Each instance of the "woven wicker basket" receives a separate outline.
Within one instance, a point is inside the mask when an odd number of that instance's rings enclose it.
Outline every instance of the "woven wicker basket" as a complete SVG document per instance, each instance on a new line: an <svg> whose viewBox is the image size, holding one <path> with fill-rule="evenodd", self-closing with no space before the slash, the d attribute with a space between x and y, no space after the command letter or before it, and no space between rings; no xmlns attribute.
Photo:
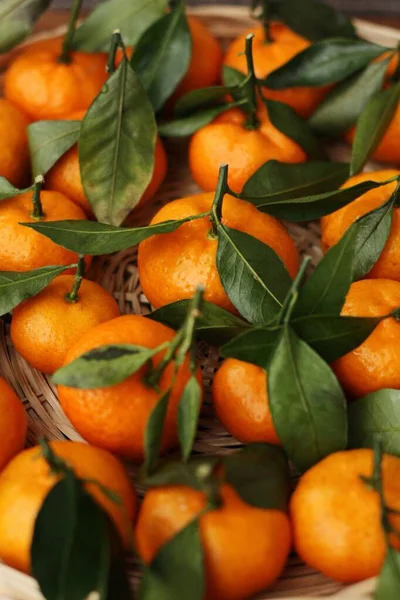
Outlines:
<svg viewBox="0 0 400 600"><path fill-rule="evenodd" d="M12 347L6 325L0 325L0 374L12 385L23 400L29 419L29 429L28 444L34 444L41 435L54 439L82 440L61 410L54 388L44 375L30 368ZM328 579L304 565L294 555L278 583L257 598L264 600L275 598L297 600L328 597L345 600L371 600L376 580L369 580L347 588ZM96 260L90 276L112 292L119 303L122 313L148 314L150 308L140 288L136 263L136 248ZM239 446L238 442L229 436L214 418L209 394L211 381L218 362L218 352L214 349L201 344L198 351L203 370L206 399L200 422L200 426L194 450L203 453L226 453ZM132 220L136 225L146 223L159 205L181 196L199 191L191 180L186 161L186 142L167 142L170 167L167 179L159 192L151 209ZM189 9L191 14L199 16L221 40L225 44L251 25L247 8L234 6L209 6ZM44 600L32 578L0 563L0 600ZM321 256L318 225L314 223L303 226L287 223L288 228L301 254L307 253L315 266ZM393 47L398 42L399 32L393 29L361 21L355 21L359 32L364 38ZM334 159L348 160L350 150L342 145L328 149ZM63 33L61 28L35 37L47 38ZM132 578L137 579L137 572L133 565L131 569ZM6 65L8 57L1 57L0 67ZM135 468L131 473L135 479Z"/></svg>

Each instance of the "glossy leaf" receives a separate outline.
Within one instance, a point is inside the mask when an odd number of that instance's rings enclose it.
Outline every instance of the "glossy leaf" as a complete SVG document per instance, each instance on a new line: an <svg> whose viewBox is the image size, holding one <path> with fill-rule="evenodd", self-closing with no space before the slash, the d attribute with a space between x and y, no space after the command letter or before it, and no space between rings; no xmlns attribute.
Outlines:
<svg viewBox="0 0 400 600"><path fill-rule="evenodd" d="M165 102L172 94L186 73L190 63L192 47L192 41L187 19L185 13L185 6L183 0L180 0L170 12L164 15L149 27L140 38L131 59L131 64L141 81L156 112L161 109Z"/></svg>
<svg viewBox="0 0 400 600"><path fill-rule="evenodd" d="M62 266L50 266L24 272L4 271L0 271L0 316L9 312L23 301L39 293L50 284L53 279L74 265L64 265Z"/></svg>
<svg viewBox="0 0 400 600"><path fill-rule="evenodd" d="M102 509L74 476L71 471L55 484L46 497L36 518L31 549L32 572L38 582L42 592L47 600L84 600L92 592L98 592L98 600L107 600L107 583L111 552L107 517Z"/></svg>
<svg viewBox="0 0 400 600"><path fill-rule="evenodd" d="M365 69L349 77L333 88L316 110L309 121L312 128L320 134L335 136L342 134L355 124L362 111L372 96L381 90L384 82L386 70L388 65L389 59L369 64Z"/></svg>
<svg viewBox="0 0 400 600"><path fill-rule="evenodd" d="M0 201L8 199L27 191L32 190L33 186L24 189L20 189L15 187L4 177L0 176Z"/></svg>
<svg viewBox="0 0 400 600"><path fill-rule="evenodd" d="M400 596L400 553L394 547L388 547L387 555L379 576L375 593L374 600L393 600Z"/></svg>
<svg viewBox="0 0 400 600"><path fill-rule="evenodd" d="M317 87L341 81L367 65L371 61L391 49L377 45L365 40L357 39L335 38L320 41L313 44L295 56L281 67L271 73L266 79L265 84L271 89L283 89L293 87L306 86Z"/></svg>
<svg viewBox="0 0 400 600"><path fill-rule="evenodd" d="M29 125L27 129L33 176L45 175L65 153L77 143L79 137L81 121L56 120L51 121L38 121Z"/></svg>
<svg viewBox="0 0 400 600"><path fill-rule="evenodd" d="M255 327L238 336L222 346L219 352L223 358L233 358L254 364L263 368L267 369L271 355L275 348L280 336L281 331L280 327Z"/></svg>
<svg viewBox="0 0 400 600"><path fill-rule="evenodd" d="M223 99L225 95L231 92L233 90L228 86L212 86L193 90L189 92L177 101L174 112L175 116L179 118L190 116L195 112L213 107Z"/></svg>
<svg viewBox="0 0 400 600"><path fill-rule="evenodd" d="M92 255L102 255L122 250L134 246L153 235L175 231L183 223L191 219L184 219L180 221L168 221L145 227L117 227L92 221L81 220L74 220L28 223L23 223L24 226L32 228L56 243L79 254Z"/></svg>
<svg viewBox="0 0 400 600"><path fill-rule="evenodd" d="M393 389L382 389L350 403L348 408L349 424L349 446L352 448L358 448L363 447L374 448L374 443L379 439L382 445L383 451L395 455L400 456L400 391Z"/></svg>
<svg viewBox="0 0 400 600"><path fill-rule="evenodd" d="M205 582L203 553L200 535L200 527L199 518L195 518L167 542L163 545L150 565L145 568L139 592L140 600L178 600L201 600L204 596Z"/></svg>
<svg viewBox="0 0 400 600"><path fill-rule="evenodd" d="M152 106L138 78L124 56L116 70L111 76L91 105L82 122L78 148L83 188L93 211L99 221L118 226L139 202L151 179L154 167L154 154L157 130Z"/></svg>
<svg viewBox="0 0 400 600"><path fill-rule="evenodd" d="M347 444L347 427L346 400L337 380L329 366L306 343L299 339L290 327L286 326L281 335L279 343L271 359L268 374L268 392L270 408L276 431L289 458L302 473L331 453L345 448Z"/></svg>
<svg viewBox="0 0 400 600"><path fill-rule="evenodd" d="M179 403L178 416L178 434L183 457L185 461L189 458L196 435L202 399L202 391L196 377L192 374L185 387Z"/></svg>
<svg viewBox="0 0 400 600"><path fill-rule="evenodd" d="M400 82L373 96L365 107L357 123L356 131L353 143L351 166L351 175L361 172L368 159L372 156L381 141L393 118L398 107L400 96Z"/></svg>
<svg viewBox="0 0 400 600"><path fill-rule="evenodd" d="M282 449L272 444L260 443L254 443L233 454L226 456L223 461L226 481L230 484L246 503L260 508L287 511L290 489L289 470L287 458Z"/></svg>
<svg viewBox="0 0 400 600"><path fill-rule="evenodd" d="M144 439L145 458L144 465L144 471L150 474L160 453L161 447L163 430L169 402L170 393L170 389L167 389L161 396L153 408L148 419Z"/></svg>
<svg viewBox="0 0 400 600"><path fill-rule="evenodd" d="M135 44L141 35L152 23L163 15L167 7L167 0L109 0L99 4L84 21L75 33L73 41L75 49L91 52L100 50L109 51L110 43L113 32L117 29L121 31L121 35L126 45Z"/></svg>
<svg viewBox="0 0 400 600"><path fill-rule="evenodd" d="M256 324L267 324L278 313L284 299L291 285L291 279L285 267L280 259L272 249L255 238L247 234L219 224L218 232L217 268L223 286L230 300L245 319Z"/></svg>
<svg viewBox="0 0 400 600"><path fill-rule="evenodd" d="M57 370L51 379L54 383L80 389L90 389L108 387L115 385L123 381L143 367L160 349L151 349L130 344L109 344L89 351Z"/></svg>
<svg viewBox="0 0 400 600"><path fill-rule="evenodd" d="M186 137L191 135L214 120L218 116L227 110L231 106L227 105L221 105L211 108L205 109L188 116L168 122L160 124L158 130L159 135L166 137Z"/></svg>
<svg viewBox="0 0 400 600"><path fill-rule="evenodd" d="M203 301L202 305L201 314L196 320L195 325L196 333L196 337L206 341L211 344L218 346L226 342L235 337L240 333L247 330L250 326L243 320L229 312L212 303ZM182 300L165 306L147 315L151 319L155 320L175 329L181 327L187 313L189 300Z"/></svg>
<svg viewBox="0 0 400 600"><path fill-rule="evenodd" d="M50 6L51 0L2 0L0 4L0 54L10 50L28 36L37 20Z"/></svg>

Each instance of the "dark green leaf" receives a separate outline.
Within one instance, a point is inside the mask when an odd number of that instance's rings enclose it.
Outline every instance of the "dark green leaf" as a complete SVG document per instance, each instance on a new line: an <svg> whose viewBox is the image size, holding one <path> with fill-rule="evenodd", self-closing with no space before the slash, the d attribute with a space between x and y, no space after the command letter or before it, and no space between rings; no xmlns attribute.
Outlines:
<svg viewBox="0 0 400 600"><path fill-rule="evenodd" d="M276 509L287 512L287 508L290 490L288 461L282 449L274 445L263 443L255 443L245 447L241 450L224 458L225 480L231 484L245 502L254 506L267 509Z"/></svg>
<svg viewBox="0 0 400 600"><path fill-rule="evenodd" d="M369 100L375 94L382 89L389 58L378 62L369 64L365 69L349 77L342 82L335 86L320 105L312 116L309 122L313 130L321 134L333 136L341 135L356 123L359 116Z"/></svg>
<svg viewBox="0 0 400 600"><path fill-rule="evenodd" d="M144 467L146 473L151 473L155 463L160 453L162 441L162 436L164 428L164 424L168 408L170 393L170 389L167 389L161 396L151 411L147 424L144 439L145 458Z"/></svg>
<svg viewBox="0 0 400 600"><path fill-rule="evenodd" d="M395 455L400 456L400 391L393 389L382 389L350 403L348 408L349 426L349 446L353 448L367 447L374 448L374 443L379 439L382 445L383 451Z"/></svg>
<svg viewBox="0 0 400 600"><path fill-rule="evenodd" d="M176 116L181 118L189 116L196 112L214 107L216 103L219 105L224 96L232 91L230 87L226 86L214 86L205 88L197 89L191 91L178 100L177 104L176 104L174 113Z"/></svg>
<svg viewBox="0 0 400 600"><path fill-rule="evenodd" d="M191 57L192 40L185 12L185 3L180 0L170 12L164 15L149 27L140 38L131 59L131 64L138 75L156 112L161 109L165 102L172 94L184 76L188 69Z"/></svg>
<svg viewBox="0 0 400 600"><path fill-rule="evenodd" d="M117 29L121 31L121 35L126 45L135 44L143 32L156 20L162 16L166 9L168 4L166 0L109 0L99 4L89 15L75 33L73 42L75 48L89 52L101 50L108 51L110 47L110 43L113 32Z"/></svg>
<svg viewBox="0 0 400 600"><path fill-rule="evenodd" d="M261 200L275 201L306 197L327 192L337 188L349 177L349 165L345 163L335 163L319 161L310 161L306 163L294 164L282 163L275 160L270 160L259 168L246 183L241 194L243 198L251 201L258 206Z"/></svg>
<svg viewBox="0 0 400 600"><path fill-rule="evenodd" d="M205 583L203 551L201 542L199 518L195 518L166 543L160 550L150 565L145 569L140 588L139 596L141 600L201 600L204 596Z"/></svg>
<svg viewBox="0 0 400 600"><path fill-rule="evenodd" d="M204 492L204 485L203 481L198 475L198 467L202 468L205 465L210 468L219 460L210 455L200 457L196 457L187 463L180 460L170 460L159 461L155 469L149 474L145 473L142 482L147 487L156 487L168 485L185 485Z"/></svg>
<svg viewBox="0 0 400 600"><path fill-rule="evenodd" d="M185 137L191 135L214 120L217 116L229 109L232 105L221 105L216 107L211 108L197 112L189 116L159 125L158 132L162 137Z"/></svg>
<svg viewBox="0 0 400 600"><path fill-rule="evenodd" d="M238 317L214 304L203 300L201 314L196 320L195 325L197 337L213 345L219 346L233 338L249 328L249 324ZM175 329L180 328L187 313L189 300L183 300L165 306L147 315L151 319L155 320Z"/></svg>
<svg viewBox="0 0 400 600"><path fill-rule="evenodd" d="M103 346L89 351L73 361L57 370L51 379L54 383L80 389L90 389L108 387L115 385L123 381L143 367L159 350L159 348L151 349L130 344L115 344Z"/></svg>
<svg viewBox="0 0 400 600"><path fill-rule="evenodd" d="M76 265L64 265L62 266L50 266L24 272L0 271L0 315L4 315L20 304L24 300L36 295L44 289L57 276L67 269Z"/></svg>
<svg viewBox="0 0 400 600"><path fill-rule="evenodd" d="M168 221L145 227L117 227L91 221L81 220L74 220L28 223L23 223L24 226L30 227L49 238L56 243L79 254L92 255L102 255L122 250L134 246L153 235L175 231L184 222L189 219L184 219L180 221Z"/></svg>
<svg viewBox="0 0 400 600"><path fill-rule="evenodd" d="M310 46L279 68L271 73L266 79L265 83L269 88L276 89L304 86L313 86L317 87L340 81L366 66L371 61L391 49L374 44L365 40L357 39L334 38L320 41Z"/></svg>
<svg viewBox="0 0 400 600"><path fill-rule="evenodd" d="M6 52L10 50L28 36L37 20L47 9L50 6L51 0L2 0L0 7L0 53Z"/></svg>
<svg viewBox="0 0 400 600"><path fill-rule="evenodd" d="M179 403L178 416L178 434L184 460L188 459L191 453L197 430L198 422L202 400L202 391L196 377L192 374L185 387Z"/></svg>
<svg viewBox="0 0 400 600"><path fill-rule="evenodd" d="M299 339L290 327L286 326L281 335L279 343L270 361L268 376L268 392L270 408L277 434L289 458L302 473L331 453L345 448L347 444L347 425L346 400L337 380L329 366L306 343Z"/></svg>
<svg viewBox="0 0 400 600"><path fill-rule="evenodd" d="M107 583L111 554L108 523L105 513L70 471L51 490L46 497L36 519L31 550L32 572L47 600L84 600L92 592L98 592L99 600L105 600L107 596Z"/></svg>
<svg viewBox="0 0 400 600"><path fill-rule="evenodd" d="M40 121L30 124L27 129L31 160L32 164L32 173L34 177L41 175L45 175L58 160L62 156L78 141L79 137L81 122L77 121L60 120L58 121L55 120L51 121Z"/></svg>
<svg viewBox="0 0 400 600"><path fill-rule="evenodd" d="M325 157L325 153L307 122L303 119L288 105L284 103L270 100L265 100L266 105L269 118L274 127L298 144L304 151L310 159L318 160Z"/></svg>
<svg viewBox="0 0 400 600"><path fill-rule="evenodd" d="M353 144L351 166L351 175L361 172L368 159L372 156L379 145L394 116L398 106L400 97L400 82L373 96L363 110L358 121Z"/></svg>
<svg viewBox="0 0 400 600"><path fill-rule="evenodd" d="M256 324L267 324L278 313L284 299L291 285L291 279L285 267L275 252L269 247L250 235L219 224L218 233L217 268L223 286L230 300L245 319Z"/></svg>
<svg viewBox="0 0 400 600"><path fill-rule="evenodd" d="M83 186L93 211L99 221L118 226L139 202L151 179L154 167L154 156L157 131L155 119L151 104L138 78L124 56L116 70L111 76L91 105L82 122L79 143L79 157Z"/></svg>
<svg viewBox="0 0 400 600"><path fill-rule="evenodd" d="M392 547L389 547L387 553L386 559L380 573L374 597L374 600L393 600L396 598L400 597L400 553Z"/></svg>
<svg viewBox="0 0 400 600"><path fill-rule="evenodd" d="M281 332L281 327L268 328L266 327L254 327L231 340L220 349L221 356L225 358L234 358L257 365L265 369L267 368L271 355L276 345Z"/></svg>
<svg viewBox="0 0 400 600"><path fill-rule="evenodd" d="M0 176L0 200L5 200L16 196L22 193L33 189L33 186L23 189L19 189L15 187L4 177Z"/></svg>

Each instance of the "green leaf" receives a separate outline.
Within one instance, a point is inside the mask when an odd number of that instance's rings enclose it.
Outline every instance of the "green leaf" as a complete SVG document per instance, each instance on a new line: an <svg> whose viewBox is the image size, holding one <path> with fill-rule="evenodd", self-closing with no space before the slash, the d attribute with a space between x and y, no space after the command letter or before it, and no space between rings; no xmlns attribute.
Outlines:
<svg viewBox="0 0 400 600"><path fill-rule="evenodd" d="M357 123L356 131L353 143L351 166L351 176L361 172L368 159L372 156L379 145L394 116L397 109L400 97L400 82L399 82L372 97L363 110Z"/></svg>
<svg viewBox="0 0 400 600"><path fill-rule="evenodd" d="M102 50L108 52L113 32L117 29L121 31L121 35L126 45L135 44L143 33L152 23L163 15L167 7L167 0L109 0L99 4L89 15L75 33L73 40L74 48L89 52Z"/></svg>
<svg viewBox="0 0 400 600"><path fill-rule="evenodd" d="M51 379L54 383L80 389L90 389L108 387L115 385L123 381L143 367L159 350L159 348L152 349L130 344L110 344L88 351L73 361L57 370Z"/></svg>
<svg viewBox="0 0 400 600"><path fill-rule="evenodd" d="M393 389L382 389L378 391L371 393L362 398L350 403L348 408L349 428L349 447L354 448L366 447L369 448L374 448L374 444L379 438L384 452L395 455L400 456L400 391Z"/></svg>
<svg viewBox="0 0 400 600"><path fill-rule="evenodd" d="M22 193L29 191L33 189L33 185L27 188L23 189L19 189L15 187L4 177L0 176L0 201L8 199L16 196Z"/></svg>
<svg viewBox="0 0 400 600"><path fill-rule="evenodd" d="M362 111L372 96L381 90L384 82L386 70L389 62L389 58L375 63L371 63L363 70L352 75L334 87L319 106L312 116L309 122L314 131L329 136L335 136L340 135L347 131L351 126L355 124Z"/></svg>
<svg viewBox="0 0 400 600"><path fill-rule="evenodd" d="M210 123L218 116L233 106L231 105L221 105L219 106L199 111L189 116L178 119L159 125L158 130L159 135L166 137L183 137L190 136L198 130Z"/></svg>
<svg viewBox="0 0 400 600"><path fill-rule="evenodd" d="M289 470L287 458L282 449L274 445L263 443L254 443L233 454L226 456L223 461L226 481L233 486L242 499L249 504L260 508L287 511L290 489Z"/></svg>
<svg viewBox="0 0 400 600"><path fill-rule="evenodd" d="M151 473L155 463L160 453L165 420L168 408L171 389L167 389L161 396L152 410L149 417L146 428L144 439L145 458L144 465L144 469L146 473Z"/></svg>
<svg viewBox="0 0 400 600"><path fill-rule="evenodd" d="M51 0L2 0L0 7L0 53L7 52L26 38L32 30L35 23L38 19L50 6Z"/></svg>
<svg viewBox="0 0 400 600"><path fill-rule="evenodd" d="M230 88L243 86L245 80L247 76L240 71L232 67L223 64L222 73L222 78L224 85Z"/></svg>
<svg viewBox="0 0 400 600"><path fill-rule="evenodd" d="M170 12L164 15L149 27L140 38L131 59L131 64L141 81L156 112L161 109L167 99L171 96L189 68L192 48L192 41L187 19L185 13L185 3L180 0Z"/></svg>
<svg viewBox="0 0 400 600"><path fill-rule="evenodd" d="M94 213L99 221L118 226L139 202L151 179L154 167L154 156L157 131L155 119L151 104L138 78L124 56L116 71L111 75L101 91L91 105L82 122L78 148L83 187Z"/></svg>
<svg viewBox="0 0 400 600"><path fill-rule="evenodd" d="M159 461L156 467L150 474L144 473L144 477L140 480L143 485L147 487L156 487L168 485L185 485L191 487L200 491L204 491L204 481L198 475L198 469L205 465L211 469L214 464L220 459L210 455L202 455L201 457L197 456L192 458L190 462L184 462L181 460L172 460L170 459Z"/></svg>
<svg viewBox="0 0 400 600"><path fill-rule="evenodd" d="M195 325L196 333L196 337L206 341L210 344L218 346L230 340L249 328L249 324L238 317L214 304L203 300L201 314L196 320ZM165 306L147 315L149 318L162 323L177 330L182 324L186 316L189 302L188 300L181 300Z"/></svg>
<svg viewBox="0 0 400 600"><path fill-rule="evenodd" d="M31 297L36 295L49 285L52 280L67 269L77 265L64 265L62 266L50 266L24 272L0 271L0 316L9 312L23 301Z"/></svg>
<svg viewBox="0 0 400 600"><path fill-rule="evenodd" d="M243 188L241 197L252 202L258 206L264 201L273 202L297 198L301 198L331 191L341 185L349 176L349 165L345 163L335 163L320 161L310 161L306 163L294 164L282 163L275 160L270 160L263 165L252 175Z"/></svg>
<svg viewBox="0 0 400 600"><path fill-rule="evenodd" d="M317 87L341 81L364 67L374 59L386 52L390 49L359 39L334 38L320 41L308 47L282 66L268 75L264 83L268 87L272 89L282 89L303 86Z"/></svg>
<svg viewBox="0 0 400 600"><path fill-rule="evenodd" d="M286 326L281 335L279 343L271 359L268 374L268 392L270 408L277 434L289 458L299 470L303 472L333 452L344 449L347 444L347 425L346 400L337 380L329 366L306 343L299 339L290 327Z"/></svg>
<svg viewBox="0 0 400 600"><path fill-rule="evenodd" d="M110 564L111 552L107 517L104 512L74 476L72 472L65 475L51 490L46 497L36 518L31 549L32 572L38 583L43 594L47 600L83 600L92 592L98 592L98 599L106 600L107 594L107 582Z"/></svg>
<svg viewBox="0 0 400 600"><path fill-rule="evenodd" d="M400 596L400 553L392 547L388 547L386 559L380 573L377 586L374 597L374 600L393 600Z"/></svg>
<svg viewBox="0 0 400 600"><path fill-rule="evenodd" d="M223 286L230 300L246 320L258 324L267 324L278 313L284 299L291 285L291 279L281 260L271 248L252 236L219 224L218 231L217 268Z"/></svg>
<svg viewBox="0 0 400 600"><path fill-rule="evenodd" d="M309 159L317 160L323 158L325 154L318 141L307 122L303 119L288 105L281 102L269 100L264 100L265 104L267 108L268 116L273 126L295 142L305 151Z"/></svg>
<svg viewBox="0 0 400 600"><path fill-rule="evenodd" d="M358 227L350 227L339 243L332 247L323 258L300 290L299 297L294 309L294 314L298 316L316 314L324 314L339 315L343 306L348 291L353 280L353 263L356 251Z"/></svg>
<svg viewBox="0 0 400 600"><path fill-rule="evenodd" d="M188 381L184 389L179 403L178 416L178 434L184 460L187 460L190 456L197 431L198 421L202 400L202 391L196 377L193 375Z"/></svg>
<svg viewBox="0 0 400 600"><path fill-rule="evenodd" d="M56 243L79 254L92 255L103 255L129 248L154 235L162 233L168 233L176 230L182 223L192 219L185 219L174 221L168 221L145 227L117 227L91 221L81 220L74 220L28 223L22 223L22 225L32 228Z"/></svg>
<svg viewBox="0 0 400 600"><path fill-rule="evenodd" d="M139 594L141 600L197 600L201 600L204 596L205 583L203 550L201 542L199 518L195 518L166 543L160 550L150 565L145 568Z"/></svg>
<svg viewBox="0 0 400 600"><path fill-rule="evenodd" d="M196 112L214 107L216 103L219 103L223 99L225 95L232 92L232 88L228 86L214 86L193 90L191 91L178 100L175 106L174 114L178 117L186 117L191 115Z"/></svg>
<svg viewBox="0 0 400 600"><path fill-rule="evenodd" d="M263 368L267 369L271 355L276 346L282 329L278 327L269 328L265 327L254 327L231 340L221 347L220 353L223 358L233 358L254 364Z"/></svg>
<svg viewBox="0 0 400 600"><path fill-rule="evenodd" d="M41 175L45 175L66 152L76 144L79 138L81 123L80 121L54 120L52 121L40 121L30 124L27 129L29 146L32 165L32 173L34 177Z"/></svg>

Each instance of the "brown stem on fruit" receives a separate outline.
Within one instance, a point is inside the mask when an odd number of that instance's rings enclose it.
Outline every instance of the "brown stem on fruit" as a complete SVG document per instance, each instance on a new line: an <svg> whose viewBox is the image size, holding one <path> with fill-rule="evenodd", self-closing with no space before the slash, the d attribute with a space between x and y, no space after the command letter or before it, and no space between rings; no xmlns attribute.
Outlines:
<svg viewBox="0 0 400 600"><path fill-rule="evenodd" d="M74 279L73 285L71 290L65 297L68 302L73 303L78 302L79 298L78 294L82 281L85 269L85 264L84 255L79 255L78 264Z"/></svg>
<svg viewBox="0 0 400 600"><path fill-rule="evenodd" d="M42 206L41 199L41 192L42 186L44 182L44 179L42 175L38 175L35 179L34 183L33 196L32 200L33 204L33 210L31 214L32 218L38 220L42 220L45 216Z"/></svg>

